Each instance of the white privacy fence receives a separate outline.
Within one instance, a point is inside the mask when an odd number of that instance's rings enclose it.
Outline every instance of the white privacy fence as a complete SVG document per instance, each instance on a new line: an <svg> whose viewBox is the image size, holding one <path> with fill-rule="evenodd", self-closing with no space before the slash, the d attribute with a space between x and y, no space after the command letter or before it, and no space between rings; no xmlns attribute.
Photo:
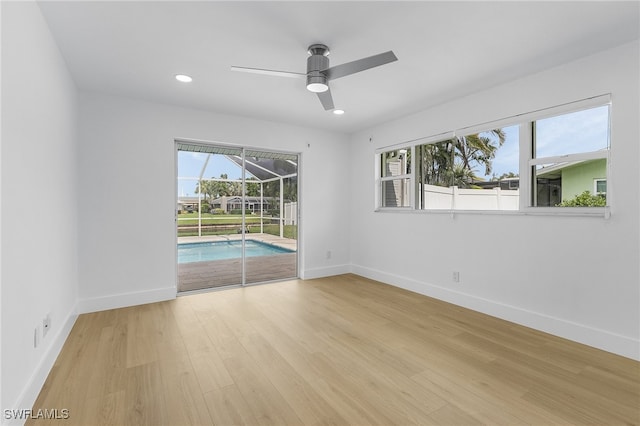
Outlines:
<svg viewBox="0 0 640 426"><path fill-rule="evenodd" d="M499 188L489 189L461 189L456 186L450 187L443 187L431 185L424 185L424 200L426 209L444 209L467 210L518 210L519 206L519 190L503 190Z"/></svg>
<svg viewBox="0 0 640 426"><path fill-rule="evenodd" d="M284 210L283 215L284 221L284 225L297 225L297 202L291 202L289 203L284 203Z"/></svg>

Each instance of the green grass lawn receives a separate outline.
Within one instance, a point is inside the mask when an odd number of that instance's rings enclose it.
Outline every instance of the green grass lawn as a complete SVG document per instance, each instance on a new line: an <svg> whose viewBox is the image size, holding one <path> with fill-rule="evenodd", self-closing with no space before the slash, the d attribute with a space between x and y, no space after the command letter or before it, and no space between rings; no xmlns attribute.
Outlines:
<svg viewBox="0 0 640 426"><path fill-rule="evenodd" d="M202 213L202 225L217 225L236 226L238 229L203 229L203 235L222 235L235 233L241 228L242 222L242 215L216 214ZM198 229L180 229L181 227L198 225L198 212L191 213L182 213L178 215L178 236L198 236ZM250 233L260 233L260 216L246 215L245 224L249 227ZM270 224L271 218L265 216L263 229L265 233L279 236L279 224ZM283 233L285 238L297 239L297 226L293 225L284 225Z"/></svg>
<svg viewBox="0 0 640 426"><path fill-rule="evenodd" d="M297 240L297 225L284 225L283 234L284 238L294 239ZM279 225L275 224L271 225L264 225L264 233L275 235L279 236ZM259 225L254 232L259 232Z"/></svg>
<svg viewBox="0 0 640 426"><path fill-rule="evenodd" d="M217 224L222 225L242 225L242 215L226 215L203 213L202 216L202 224L209 225L213 225ZM182 213L178 215L178 226L191 226L198 225L198 212L192 213ZM245 223L250 224L260 223L260 216L247 215Z"/></svg>
<svg viewBox="0 0 640 426"><path fill-rule="evenodd" d="M283 234L285 238L293 239L297 239L297 226L293 225L284 225ZM238 232L231 229L221 229L217 230L207 229L203 229L202 235L226 235ZM265 224L263 228L264 233L279 236L279 225L275 224ZM178 237L189 236L197 236L198 233L197 229L189 229L187 230L178 228ZM260 233L260 228L259 223L256 225L249 225L249 233Z"/></svg>

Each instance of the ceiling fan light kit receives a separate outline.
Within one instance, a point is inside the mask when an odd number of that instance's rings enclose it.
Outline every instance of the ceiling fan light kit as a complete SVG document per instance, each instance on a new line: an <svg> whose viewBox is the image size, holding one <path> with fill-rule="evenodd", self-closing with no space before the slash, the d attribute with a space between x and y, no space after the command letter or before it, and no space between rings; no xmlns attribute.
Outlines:
<svg viewBox="0 0 640 426"><path fill-rule="evenodd" d="M326 82L326 78L318 77L313 77L309 76L307 79L307 88L310 92L319 93L326 92L329 88Z"/></svg>
<svg viewBox="0 0 640 426"><path fill-rule="evenodd" d="M310 55L307 59L307 89L312 92L317 93L321 93L329 90L327 76L322 72L329 68L329 60L328 56L330 52L327 46L320 44L315 44L308 47L308 54Z"/></svg>
<svg viewBox="0 0 640 426"><path fill-rule="evenodd" d="M276 76L299 77L306 77L306 84L307 90L316 93L325 110L334 110L334 105L330 89L328 84L330 80L336 79L389 63L397 60L395 54L391 51L350 62L333 67L329 67L329 48L323 44L313 44L308 47L307 70L306 74L292 72L233 66L230 68L234 71L248 72Z"/></svg>

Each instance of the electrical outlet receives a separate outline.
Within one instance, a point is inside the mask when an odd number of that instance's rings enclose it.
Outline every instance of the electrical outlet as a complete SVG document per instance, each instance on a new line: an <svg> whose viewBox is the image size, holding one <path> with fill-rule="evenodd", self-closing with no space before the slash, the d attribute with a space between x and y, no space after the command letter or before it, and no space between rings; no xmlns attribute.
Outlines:
<svg viewBox="0 0 640 426"><path fill-rule="evenodd" d="M458 271L454 271L452 275L452 277L453 281L457 283L460 282L460 273Z"/></svg>
<svg viewBox="0 0 640 426"><path fill-rule="evenodd" d="M51 314L49 313L43 320L43 338L46 337L46 336L48 332L51 327Z"/></svg>

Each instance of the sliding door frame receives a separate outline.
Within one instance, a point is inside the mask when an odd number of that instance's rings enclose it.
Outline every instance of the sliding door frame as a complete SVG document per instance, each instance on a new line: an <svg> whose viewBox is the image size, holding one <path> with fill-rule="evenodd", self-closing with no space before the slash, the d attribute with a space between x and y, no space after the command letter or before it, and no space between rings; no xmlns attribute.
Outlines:
<svg viewBox="0 0 640 426"><path fill-rule="evenodd" d="M302 187L301 171L302 153L254 146L240 145L228 143L186 138L174 138L174 204L174 255L176 268L175 272L176 294L182 295L233 288L264 284L281 281L285 279L299 279L302 275L302 236L301 225L303 204L301 187ZM181 292L179 290L178 259L178 217L176 207L179 201L178 188L178 153L180 144L198 145L204 147L216 147L240 150L242 162L241 168L242 174L242 185L241 230L242 251L241 264L242 268L241 275L241 283ZM246 161L245 154L246 150L261 152L297 156L297 168L296 172L297 178L297 198L296 225L297 229L296 256L296 272L294 277L251 283L246 283L246 255L245 251L246 241ZM282 224L284 212L280 208L279 223ZM283 197L282 188L279 197Z"/></svg>

